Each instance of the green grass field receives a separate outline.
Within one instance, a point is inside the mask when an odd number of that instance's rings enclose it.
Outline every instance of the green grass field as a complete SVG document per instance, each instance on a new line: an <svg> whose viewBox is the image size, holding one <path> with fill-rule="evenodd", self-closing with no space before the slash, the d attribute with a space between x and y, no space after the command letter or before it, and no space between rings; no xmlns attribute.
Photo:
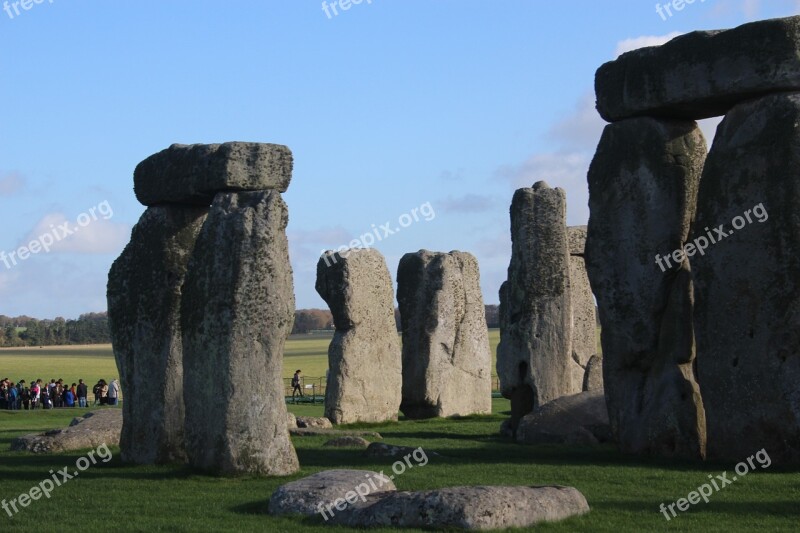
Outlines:
<svg viewBox="0 0 800 533"><path fill-rule="evenodd" d="M611 447L523 446L498 437L498 429L511 407L506 399L494 399L494 415L457 419L410 421L369 426L383 435L385 442L422 448L428 453L429 463L409 470L394 480L400 490L417 490L458 485L493 484L528 485L562 484L576 486L587 498L593 510L589 515L536 528L543 531L563 532L718 531L797 531L800 517L800 473L773 467L747 475L669 522L658 511L660 503L670 504L705 483L710 476L732 471L733 464L703 464L624 456ZM142 467L121 464L116 447L111 447L115 457L106 464L100 462L53 492L51 498L35 501L11 518L0 509L0 532L25 532L45 527L58 529L187 532L224 531L246 532L351 531L322 525L322 519L274 518L266 514L268 498L279 484L329 468L357 468L389 472L393 461L364 458L359 450L323 448L325 437L294 437L302 468L301 472L286 479L214 478L182 466ZM29 412L0 411L0 499L14 499L56 471L73 464L85 454L77 452L39 456L8 451L13 436L64 426L83 410L72 409ZM0 374L42 376L57 375L69 380L82 376L89 379L114 377L114 365L108 347L88 348L0 351ZM327 339L292 339L287 345L284 374L287 378L296 367L324 375ZM289 410L299 415L322 416L322 405L289 405Z"/></svg>

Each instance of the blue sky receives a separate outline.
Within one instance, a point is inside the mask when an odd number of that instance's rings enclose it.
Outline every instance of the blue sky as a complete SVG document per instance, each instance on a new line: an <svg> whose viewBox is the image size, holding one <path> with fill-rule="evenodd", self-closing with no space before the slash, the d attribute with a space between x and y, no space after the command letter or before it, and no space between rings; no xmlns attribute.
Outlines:
<svg viewBox="0 0 800 533"><path fill-rule="evenodd" d="M114 214L91 217L79 233L61 238L48 253L40 252L8 268L0 261L0 314L74 318L84 312L105 310L107 270L128 241L130 230L145 209L133 198L132 175L136 163L173 143L209 143L235 140L287 144L296 156L293 181L285 197L290 209L289 237L298 307L325 307L314 290L315 266L321 250L340 246L390 221L395 228L401 216L429 202L436 217L414 223L375 245L385 255L393 278L401 255L420 249L470 251L479 258L485 302L495 304L510 254L508 207L514 190L542 179L567 191L569 224L584 224L588 218L585 174L603 124L593 109L593 77L597 66L630 48L663 42L667 36L696 29L726 28L757 19L794 15L800 7L795 0L697 0L664 21L649 0L583 1L368 0L328 18L317 0L152 1L46 0L27 9L0 13L0 251L8 252L89 212ZM714 120L703 127L713 135Z"/></svg>

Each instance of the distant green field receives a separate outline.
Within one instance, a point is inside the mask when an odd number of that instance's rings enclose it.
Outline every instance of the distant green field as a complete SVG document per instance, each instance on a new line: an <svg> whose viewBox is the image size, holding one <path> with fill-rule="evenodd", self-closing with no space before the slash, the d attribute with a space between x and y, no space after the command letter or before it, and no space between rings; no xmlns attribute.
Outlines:
<svg viewBox="0 0 800 533"><path fill-rule="evenodd" d="M14 381L23 379L27 382L40 378L44 380L63 379L69 383L77 382L79 378L90 384L96 383L100 379L119 379L119 375L110 345L95 345L91 346L75 346L35 348L12 348L0 349L0 378L8 377ZM296 369L302 369L307 384L325 378L327 367L327 352L332 334L293 335L286 342L283 370L283 378L290 379ZM494 374L496 348L499 338L499 330L491 329L489 337L493 358L492 371Z"/></svg>

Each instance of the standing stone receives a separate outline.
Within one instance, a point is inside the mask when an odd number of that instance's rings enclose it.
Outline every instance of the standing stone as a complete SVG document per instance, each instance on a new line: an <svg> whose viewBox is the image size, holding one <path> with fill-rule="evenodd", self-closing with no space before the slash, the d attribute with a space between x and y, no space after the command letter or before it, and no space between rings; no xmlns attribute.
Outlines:
<svg viewBox="0 0 800 533"><path fill-rule="evenodd" d="M678 37L661 46L641 48L624 54L598 69L595 81L598 113L609 122L644 115L696 120L725 114L731 107L747 99L773 92L800 90L800 16L752 22L727 31L696 31Z"/></svg>
<svg viewBox="0 0 800 533"><path fill-rule="evenodd" d="M572 356L571 367L572 379L571 394L582 392L584 388L585 377L590 359L597 353L597 325L595 304L585 265L584 254L587 230L586 226L567 227L568 233L570 288L572 315L571 338Z"/></svg>
<svg viewBox="0 0 800 533"><path fill-rule="evenodd" d="M603 372L602 368L603 362L602 356L598 355L593 355L587 364L582 390L586 392L594 392L604 390L603 379Z"/></svg>
<svg viewBox="0 0 800 533"><path fill-rule="evenodd" d="M523 416L538 406L572 392L573 383L571 335L572 313L569 279L570 257L568 251L565 192L560 188L552 189L544 182L538 182L531 188L520 189L515 192L510 210L511 220L512 255L508 271L508 280L500 288L500 343L497 350L497 368L503 396L512 400L512 427Z"/></svg>
<svg viewBox="0 0 800 533"><path fill-rule="evenodd" d="M586 264L593 291L597 298L602 329L604 387L611 425L620 447L625 452L699 458L705 456L705 423L703 405L692 367L695 358L692 322L692 286L688 260L666 265L663 272L655 260L682 247L687 240L706 150L705 141L695 122L642 119L627 120L606 126L588 175L590 198L590 216L586 249Z"/></svg>
<svg viewBox="0 0 800 533"><path fill-rule="evenodd" d="M401 411L409 418L422 418L491 413L491 356L477 260L471 254L462 252L438 253L422 250L416 253L408 253L401 259L398 270L398 300L401 317L403 337L402 350L402 370L403 374Z"/></svg>
<svg viewBox="0 0 800 533"><path fill-rule="evenodd" d="M125 397L123 404L124 419L120 445L123 461L143 464L181 462L185 461L184 438L183 357L180 319L182 289L188 262L208 209L177 206L148 207L133 230L131 241L110 269L108 285L108 300L109 322L113 348Z"/></svg>
<svg viewBox="0 0 800 533"><path fill-rule="evenodd" d="M692 258L696 300L695 319L698 376L707 413L709 458L740 462L763 448L775 463L800 463L800 276L800 220L797 213L800 202L800 130L800 92L769 96L743 103L732 109L720 125L702 177L693 237L708 249Z"/></svg>
<svg viewBox="0 0 800 533"><path fill-rule="evenodd" d="M288 216L286 206L277 190L239 193L218 193L199 237L191 259L183 293L182 314L184 353L184 391L186 403L186 446L190 463L197 468L223 473L252 473L268 475L287 475L299 470L298 460L288 434L282 372L284 342L292 328L295 310L292 275L285 232Z"/></svg>
<svg viewBox="0 0 800 533"><path fill-rule="evenodd" d="M193 204L205 206L210 205L217 192L226 191L287 190L292 175L293 157L288 147L281 145L262 143L228 142L223 144L174 145L142 161L136 168L134 174L134 187L137 198L143 205L151 206L167 203Z"/></svg>
<svg viewBox="0 0 800 533"><path fill-rule="evenodd" d="M330 307L336 330L328 351L329 367L325 401L325 416L335 424L345 424L359 422L379 422L396 420L401 399L401 352L394 315L394 298L391 278L383 256L376 249L351 249L343 252L328 252L321 257L317 266L316 290Z"/></svg>

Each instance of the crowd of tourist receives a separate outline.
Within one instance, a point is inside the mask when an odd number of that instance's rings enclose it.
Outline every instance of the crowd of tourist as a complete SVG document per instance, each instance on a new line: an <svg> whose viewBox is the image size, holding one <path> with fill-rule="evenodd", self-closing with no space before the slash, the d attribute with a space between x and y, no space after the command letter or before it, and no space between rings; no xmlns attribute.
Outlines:
<svg viewBox="0 0 800 533"><path fill-rule="evenodd" d="M73 383L69 387L62 378L58 380L52 379L47 384L41 379L27 383L24 379L16 382L4 377L0 383L0 409L15 410L32 410L40 407L43 409L89 407L89 389L81 378L78 383ZM120 397L120 389L119 382L115 379L108 383L101 378L94 386L91 391L93 395L93 405L117 405Z"/></svg>

